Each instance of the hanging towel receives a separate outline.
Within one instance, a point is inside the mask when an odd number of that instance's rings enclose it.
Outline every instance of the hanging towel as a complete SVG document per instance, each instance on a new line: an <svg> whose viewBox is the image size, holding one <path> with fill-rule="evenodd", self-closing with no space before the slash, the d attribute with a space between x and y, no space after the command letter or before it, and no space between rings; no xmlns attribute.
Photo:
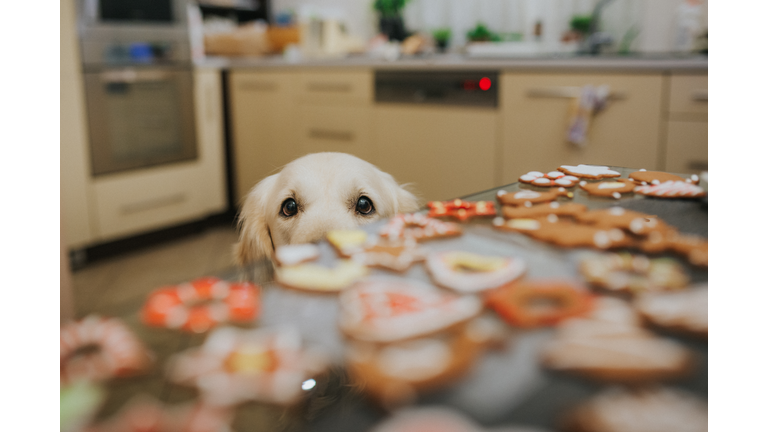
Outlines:
<svg viewBox="0 0 768 432"><path fill-rule="evenodd" d="M582 86L580 97L573 99L571 107L571 114L567 134L567 140L572 143L581 147L585 146L587 142L586 138L589 128L591 117L598 112L605 108L610 90L609 86L605 85L598 86L588 85Z"/></svg>

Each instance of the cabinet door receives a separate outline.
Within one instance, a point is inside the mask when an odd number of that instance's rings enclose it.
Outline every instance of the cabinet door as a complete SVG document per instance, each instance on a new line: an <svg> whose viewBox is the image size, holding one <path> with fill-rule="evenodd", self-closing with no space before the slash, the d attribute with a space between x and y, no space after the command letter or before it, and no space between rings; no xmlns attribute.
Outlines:
<svg viewBox="0 0 768 432"><path fill-rule="evenodd" d="M661 75L526 74L508 73L503 75L501 83L502 159L502 183L514 182L524 173L533 170L546 172L564 164L594 164L653 169L659 168L659 141L662 101L662 79ZM597 85L608 85L615 98L610 100L606 109L592 117L587 135L587 144L582 147L567 142L566 135L572 104L581 87L588 84Z"/></svg>
<svg viewBox="0 0 768 432"><path fill-rule="evenodd" d="M393 175L399 183L411 183L416 194L427 200L447 200L495 187L495 173L497 126L497 112L489 109L461 109L441 107L417 107L405 105L380 105L375 108L374 126L375 156L371 162Z"/></svg>
<svg viewBox="0 0 768 432"><path fill-rule="evenodd" d="M305 106L299 107L300 118L297 126L298 140L298 146L302 154L307 154L321 152L337 152L348 153L366 160L370 160L372 144L371 139L371 108L367 106L350 107L346 106Z"/></svg>
<svg viewBox="0 0 768 432"><path fill-rule="evenodd" d="M296 144L293 119L296 115L293 90L295 82L295 73L271 72L233 71L230 76L230 93L235 189L235 196L240 204L248 191L263 178L278 171L281 166L302 155Z"/></svg>
<svg viewBox="0 0 768 432"><path fill-rule="evenodd" d="M708 110L708 75L673 75L670 80L670 93L669 106L670 118L677 120L684 119L706 121Z"/></svg>
<svg viewBox="0 0 768 432"><path fill-rule="evenodd" d="M697 174L707 170L708 162L708 123L700 121L670 121L668 125L667 137L666 160L666 171L680 173L693 173Z"/></svg>
<svg viewBox="0 0 768 432"><path fill-rule="evenodd" d="M331 71L319 70L304 71L297 75L297 98L303 104L308 104L328 106L335 105L370 105L373 99L373 73L369 70L335 70Z"/></svg>

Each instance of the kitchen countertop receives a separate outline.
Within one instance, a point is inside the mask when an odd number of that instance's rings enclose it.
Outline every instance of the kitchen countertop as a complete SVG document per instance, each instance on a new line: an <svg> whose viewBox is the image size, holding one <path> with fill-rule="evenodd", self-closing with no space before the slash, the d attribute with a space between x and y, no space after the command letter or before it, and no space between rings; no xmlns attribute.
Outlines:
<svg viewBox="0 0 768 432"><path fill-rule="evenodd" d="M349 56L344 58L308 59L292 62L281 56L249 57L209 57L194 64L199 68L228 69L256 69L345 68L375 69L384 70L450 70L455 69L470 70L541 71L599 71L652 73L665 72L707 73L708 68L708 57L703 55L693 56L648 55L622 56L583 56L568 54L529 57L499 58L487 58L471 57L459 54L440 54L426 56L406 57L393 61L361 55Z"/></svg>

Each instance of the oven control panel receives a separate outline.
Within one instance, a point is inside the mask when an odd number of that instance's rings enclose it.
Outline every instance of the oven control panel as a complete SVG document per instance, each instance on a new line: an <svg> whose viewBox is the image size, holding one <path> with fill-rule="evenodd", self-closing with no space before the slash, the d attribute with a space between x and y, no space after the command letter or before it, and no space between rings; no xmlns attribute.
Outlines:
<svg viewBox="0 0 768 432"><path fill-rule="evenodd" d="M498 71L375 71L375 102L380 103L397 103L447 105L489 107L498 107Z"/></svg>

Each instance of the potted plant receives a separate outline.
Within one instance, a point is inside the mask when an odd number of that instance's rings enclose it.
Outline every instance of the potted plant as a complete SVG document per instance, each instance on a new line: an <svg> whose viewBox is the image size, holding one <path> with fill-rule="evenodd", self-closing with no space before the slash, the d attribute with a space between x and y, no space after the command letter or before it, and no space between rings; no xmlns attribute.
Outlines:
<svg viewBox="0 0 768 432"><path fill-rule="evenodd" d="M491 31L482 23L478 23L476 27L467 33L467 40L471 42L478 42L499 41L501 40L498 34Z"/></svg>
<svg viewBox="0 0 768 432"><path fill-rule="evenodd" d="M434 30L432 34L435 41L437 47L440 52L444 52L447 47L451 37L451 28L440 28L435 30Z"/></svg>
<svg viewBox="0 0 768 432"><path fill-rule="evenodd" d="M379 14L379 28L381 33L386 35L391 40L403 41L408 35L405 29L402 17L402 11L406 4L411 0L374 0L373 7Z"/></svg>

